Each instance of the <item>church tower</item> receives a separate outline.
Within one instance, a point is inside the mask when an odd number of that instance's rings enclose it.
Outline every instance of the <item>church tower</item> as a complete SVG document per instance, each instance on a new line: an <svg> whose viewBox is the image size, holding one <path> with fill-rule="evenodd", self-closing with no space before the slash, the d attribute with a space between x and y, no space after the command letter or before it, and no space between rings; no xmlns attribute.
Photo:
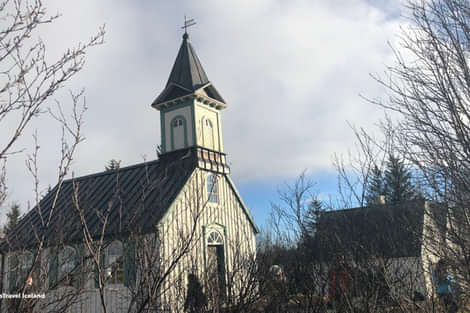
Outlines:
<svg viewBox="0 0 470 313"><path fill-rule="evenodd" d="M179 50L168 80L164 89L151 105L160 112L161 130L161 150L162 156L171 152L183 149L189 149L197 152L200 167L219 172L228 173L229 169L226 163L226 157L223 151L222 129L220 112L226 107L226 103L214 86L209 80L190 42L186 31L183 36L183 40Z"/></svg>

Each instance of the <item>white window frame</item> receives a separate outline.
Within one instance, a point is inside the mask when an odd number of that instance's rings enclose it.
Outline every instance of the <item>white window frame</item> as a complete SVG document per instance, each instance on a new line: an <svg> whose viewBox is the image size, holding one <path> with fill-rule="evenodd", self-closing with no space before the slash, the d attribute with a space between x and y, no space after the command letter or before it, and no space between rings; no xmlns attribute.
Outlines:
<svg viewBox="0 0 470 313"><path fill-rule="evenodd" d="M224 239L220 232L216 230L210 230L209 234L207 236L207 245L224 245Z"/></svg>
<svg viewBox="0 0 470 313"><path fill-rule="evenodd" d="M105 279L107 284L124 284L124 244L120 241L116 240L111 242L106 249L104 262L105 268ZM120 249L121 253L111 254L112 249Z"/></svg>

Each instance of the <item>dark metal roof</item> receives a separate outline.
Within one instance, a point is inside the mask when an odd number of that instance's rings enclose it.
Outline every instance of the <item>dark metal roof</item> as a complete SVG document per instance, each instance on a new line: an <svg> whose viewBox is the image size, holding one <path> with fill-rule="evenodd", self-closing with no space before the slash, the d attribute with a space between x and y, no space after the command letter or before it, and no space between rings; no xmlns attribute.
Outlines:
<svg viewBox="0 0 470 313"><path fill-rule="evenodd" d="M77 202L82 211L88 227L93 237L98 238L104 226L106 236L119 236L134 231L151 231L164 215L169 207L176 197L197 165L196 153L188 148L164 154L157 160L115 170L107 171L64 181L60 187L56 186L41 200L39 205L31 210L9 234L7 240L1 245L4 251L8 249L15 250L26 247L36 246L38 242L37 238L44 236L46 245L68 242L76 242L81 241L83 228L76 206ZM48 227L43 226L49 218L51 219ZM107 215L107 222L103 220Z"/></svg>
<svg viewBox="0 0 470 313"><path fill-rule="evenodd" d="M368 257L372 256L393 257L420 257L423 238L423 228L425 209L425 200L420 200L403 202L395 205L380 205L369 207L324 212L317 221L317 230L314 241L317 256L321 259L331 259L338 255L351 255L355 257ZM435 208L433 212L441 212Z"/></svg>
<svg viewBox="0 0 470 313"><path fill-rule="evenodd" d="M204 90L208 96L220 102L225 103L223 99L215 88L210 82L201 64L201 63L188 39L188 35L185 34L175 61L165 88L153 103L155 105L164 102L186 95L193 93L200 88L204 88Z"/></svg>

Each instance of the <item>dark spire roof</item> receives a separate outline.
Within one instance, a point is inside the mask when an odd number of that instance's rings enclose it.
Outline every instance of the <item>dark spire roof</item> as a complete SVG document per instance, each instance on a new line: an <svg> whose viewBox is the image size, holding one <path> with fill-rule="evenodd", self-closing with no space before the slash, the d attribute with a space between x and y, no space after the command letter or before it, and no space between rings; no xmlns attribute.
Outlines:
<svg viewBox="0 0 470 313"><path fill-rule="evenodd" d="M174 83L189 90L194 91L198 89L209 82L206 74L191 44L188 39L188 35L186 32L183 36L183 41L181 45L166 86L167 86L171 83Z"/></svg>
<svg viewBox="0 0 470 313"><path fill-rule="evenodd" d="M189 35L185 32L183 36L183 42L182 42L165 88L153 103L153 106L173 99L193 93L199 89L203 88L206 95L220 102L226 103L215 88L210 82L189 40Z"/></svg>

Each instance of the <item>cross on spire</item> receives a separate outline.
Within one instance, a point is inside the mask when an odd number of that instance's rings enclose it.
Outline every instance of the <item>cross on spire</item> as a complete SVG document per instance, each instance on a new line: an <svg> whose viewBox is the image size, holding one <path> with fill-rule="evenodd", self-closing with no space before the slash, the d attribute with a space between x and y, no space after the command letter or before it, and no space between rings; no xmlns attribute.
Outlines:
<svg viewBox="0 0 470 313"><path fill-rule="evenodd" d="M197 23L193 20L195 19L190 19L188 20L185 15L184 18L184 26L180 27L183 29L184 29L184 33L183 37L186 37L186 39L188 35L187 32L187 28L189 28L189 27L194 25Z"/></svg>

